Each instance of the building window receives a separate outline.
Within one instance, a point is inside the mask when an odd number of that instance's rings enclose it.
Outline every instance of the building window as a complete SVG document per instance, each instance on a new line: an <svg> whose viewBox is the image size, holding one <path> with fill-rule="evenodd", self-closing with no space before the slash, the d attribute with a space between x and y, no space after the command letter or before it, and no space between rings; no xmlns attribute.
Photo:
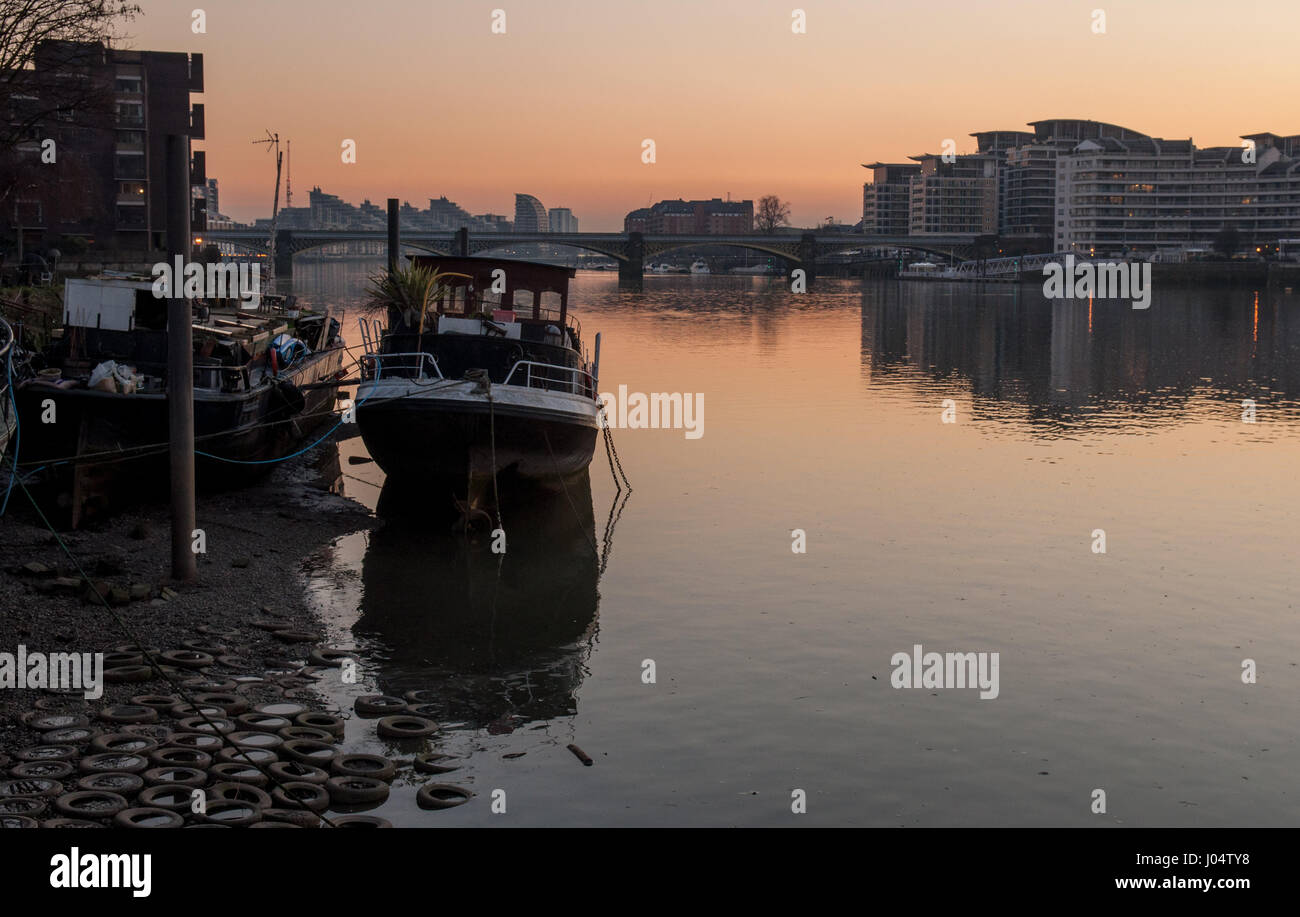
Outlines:
<svg viewBox="0 0 1300 917"><path fill-rule="evenodd" d="M147 209L143 207L118 205L116 209L117 223L120 228L137 228L142 229L146 227L146 215Z"/></svg>
<svg viewBox="0 0 1300 917"><path fill-rule="evenodd" d="M116 177L120 179L145 179L145 160L143 155L134 155L120 153L116 155Z"/></svg>
<svg viewBox="0 0 1300 917"><path fill-rule="evenodd" d="M138 102L119 102L117 104L117 121L119 125L134 126L144 126L144 115L143 104Z"/></svg>

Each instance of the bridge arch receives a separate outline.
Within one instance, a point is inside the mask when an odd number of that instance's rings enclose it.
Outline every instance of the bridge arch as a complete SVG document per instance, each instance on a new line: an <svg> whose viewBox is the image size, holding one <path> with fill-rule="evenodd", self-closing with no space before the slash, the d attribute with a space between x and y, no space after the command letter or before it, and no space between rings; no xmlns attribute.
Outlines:
<svg viewBox="0 0 1300 917"><path fill-rule="evenodd" d="M603 246L597 243L586 243L560 238L548 240L522 242L515 240L495 240L488 237L470 237L470 255L477 255L511 246L542 244L565 247L592 252L619 261L625 262L629 261L627 254L619 248L608 245Z"/></svg>

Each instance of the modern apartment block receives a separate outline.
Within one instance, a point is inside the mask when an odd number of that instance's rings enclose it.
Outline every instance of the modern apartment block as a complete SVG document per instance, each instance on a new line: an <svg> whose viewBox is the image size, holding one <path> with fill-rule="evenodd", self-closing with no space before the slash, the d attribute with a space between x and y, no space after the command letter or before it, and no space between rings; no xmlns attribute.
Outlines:
<svg viewBox="0 0 1300 917"><path fill-rule="evenodd" d="M516 202L514 228L515 232L549 232L550 226L546 209L536 197L526 194L516 193L515 198Z"/></svg>
<svg viewBox="0 0 1300 917"><path fill-rule="evenodd" d="M910 181L919 175L922 167L917 163L892 163L876 162L862 166L872 171L872 180L863 185L863 233L890 235L907 235L910 227Z"/></svg>
<svg viewBox="0 0 1300 917"><path fill-rule="evenodd" d="M979 235L996 233L1001 248L1024 251L1143 252L1208 249L1226 225L1236 228L1244 246L1300 238L1300 135L1284 136L1266 132L1242 136L1243 146L1197 149L1191 140L1162 140L1119 125L1090 120L1057 118L1031 122L1032 131L977 131L977 153L947 156L928 154L911 157L918 165L872 163L873 181L864 185L863 231L883 235L954 233Z"/></svg>
<svg viewBox="0 0 1300 917"><path fill-rule="evenodd" d="M943 155L927 154L909 157L920 163L920 173L911 179L909 187L909 235L946 234L995 234L998 227L999 154L992 152L953 156L948 162Z"/></svg>
<svg viewBox="0 0 1300 917"><path fill-rule="evenodd" d="M573 214L570 208L552 208L548 213L550 231L558 233L575 233L579 231L578 226L579 221Z"/></svg>
<svg viewBox="0 0 1300 917"><path fill-rule="evenodd" d="M630 212L625 216L624 231L654 234L743 234L753 231L753 200L725 201L719 198L709 200L669 200L661 201L648 208L642 208Z"/></svg>
<svg viewBox="0 0 1300 917"><path fill-rule="evenodd" d="M1197 149L1191 140L1097 138L1086 140L1056 158L1055 248L1102 254L1209 250L1225 227L1234 227L1244 247L1300 237L1300 137L1260 133L1243 136L1243 145Z"/></svg>
<svg viewBox="0 0 1300 917"><path fill-rule="evenodd" d="M44 41L37 48L33 67L25 76L23 89L10 95L9 110L0 114L21 129L18 168L28 171L15 179L14 206L5 221L31 247L55 243L62 237L78 237L91 249L132 255L161 250L166 244L166 156L168 135L183 135L192 141L204 139L204 113L202 104L191 104L191 94L203 92L203 57L196 54L110 49L98 43ZM190 149L192 231L201 231L206 224L206 179L204 153ZM54 164L39 164L43 146L52 139L58 157Z"/></svg>

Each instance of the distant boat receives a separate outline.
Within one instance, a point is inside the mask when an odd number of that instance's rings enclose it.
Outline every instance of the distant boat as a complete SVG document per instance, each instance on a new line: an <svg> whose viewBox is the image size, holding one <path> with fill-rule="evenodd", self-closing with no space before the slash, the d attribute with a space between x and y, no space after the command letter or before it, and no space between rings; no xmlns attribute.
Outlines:
<svg viewBox="0 0 1300 917"><path fill-rule="evenodd" d="M664 274L668 274L670 269L668 265L662 263L652 264L645 265L645 273Z"/></svg>
<svg viewBox="0 0 1300 917"><path fill-rule="evenodd" d="M695 274L706 275L711 273L709 266L704 260L700 259L693 262L690 267L690 273Z"/></svg>
<svg viewBox="0 0 1300 917"><path fill-rule="evenodd" d="M767 264L761 264L762 265L742 266L734 267L730 269L729 273L733 274L748 275L767 275L773 273L771 266Z"/></svg>
<svg viewBox="0 0 1300 917"><path fill-rule="evenodd" d="M561 480L586 469L592 460L598 431L597 365L584 354L579 323L568 310L568 284L575 270L543 263L473 257L412 256L413 263L443 272L445 287L435 309L413 328L394 313L386 330L363 325L366 348L356 400L356 421L370 454L394 483L413 483L431 497L445 497L430 481L468 482L470 502L501 472L529 481ZM542 294L558 295L558 308L543 308ZM514 308L520 293L529 294L532 304ZM497 278L506 277L505 292L492 293Z"/></svg>

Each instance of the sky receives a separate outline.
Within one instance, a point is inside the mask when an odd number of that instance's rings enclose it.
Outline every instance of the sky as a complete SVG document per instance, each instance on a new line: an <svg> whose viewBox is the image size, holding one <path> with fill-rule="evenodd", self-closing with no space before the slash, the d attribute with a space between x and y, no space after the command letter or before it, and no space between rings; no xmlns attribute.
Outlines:
<svg viewBox="0 0 1300 917"><path fill-rule="evenodd" d="M973 130L1026 129L1029 120L1086 117L1204 146L1236 144L1244 132L1300 133L1300 102L1294 90L1300 2L1293 0L1011 0L521 0L138 0L145 14L126 26L123 47L204 54L206 126L207 171L219 180L222 212L244 221L270 214L275 178L273 157L253 142L269 129L292 141L293 204L304 205L314 185L354 203L399 197L421 207L443 194L472 212L513 215L514 192L532 193L547 207L570 207L585 231L620 231L625 212L661 199L778 196L790 203L793 225L861 219L862 164L936 151L951 137L960 152L974 150ZM356 162L343 163L343 141L356 141ZM642 162L645 140L654 141L654 163ZM195 33L194 10L203 9L205 32ZM795 32L801 10L806 31Z"/></svg>

